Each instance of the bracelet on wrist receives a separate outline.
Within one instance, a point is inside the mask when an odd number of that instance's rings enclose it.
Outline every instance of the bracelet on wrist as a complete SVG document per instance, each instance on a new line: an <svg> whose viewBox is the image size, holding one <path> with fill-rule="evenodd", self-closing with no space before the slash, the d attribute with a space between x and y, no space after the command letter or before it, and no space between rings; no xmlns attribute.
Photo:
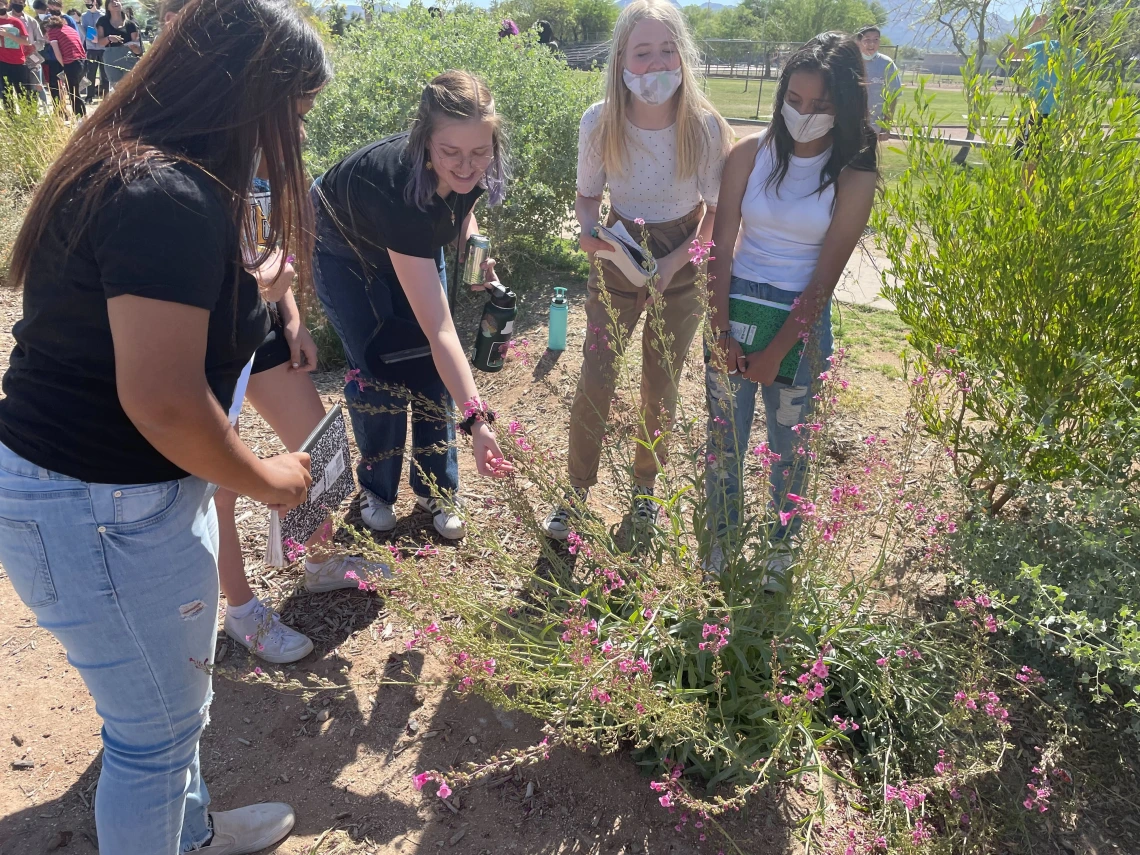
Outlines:
<svg viewBox="0 0 1140 855"><path fill-rule="evenodd" d="M483 402L476 398L465 402L464 409L465 419L457 425L458 429L468 436L472 435L475 424L479 422L489 425L493 424L496 419L496 414Z"/></svg>

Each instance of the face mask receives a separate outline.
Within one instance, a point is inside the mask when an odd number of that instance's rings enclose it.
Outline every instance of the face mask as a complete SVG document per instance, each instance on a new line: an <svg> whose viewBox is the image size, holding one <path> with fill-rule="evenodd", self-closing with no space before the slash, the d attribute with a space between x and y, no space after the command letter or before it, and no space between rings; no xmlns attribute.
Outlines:
<svg viewBox="0 0 1140 855"><path fill-rule="evenodd" d="M623 79L630 92L639 100L648 105L659 105L667 102L678 89L682 81L682 71L680 67L674 70L641 74L634 74L627 69L623 69Z"/></svg>
<svg viewBox="0 0 1140 855"><path fill-rule="evenodd" d="M20 16L23 14L24 8L25 7L21 6L14 5L10 7L10 10L13 15Z"/></svg>
<svg viewBox="0 0 1140 855"><path fill-rule="evenodd" d="M861 55L863 60L866 62L873 60L875 56L874 54L870 54L862 53Z"/></svg>
<svg viewBox="0 0 1140 855"><path fill-rule="evenodd" d="M835 116L827 114L802 114L785 101L781 113L790 134L795 142L806 143L816 140L826 135L834 127Z"/></svg>

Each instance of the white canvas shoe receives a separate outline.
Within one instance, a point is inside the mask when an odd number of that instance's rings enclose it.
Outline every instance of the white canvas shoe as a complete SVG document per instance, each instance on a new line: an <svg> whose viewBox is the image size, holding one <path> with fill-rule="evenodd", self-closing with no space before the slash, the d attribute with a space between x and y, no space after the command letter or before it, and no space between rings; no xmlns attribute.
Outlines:
<svg viewBox="0 0 1140 855"><path fill-rule="evenodd" d="M364 523L371 529L385 533L395 530L397 523L397 518L393 509L393 505L382 501L371 494L365 493L361 506L361 516Z"/></svg>
<svg viewBox="0 0 1140 855"><path fill-rule="evenodd" d="M417 497L417 506L431 513L433 517L433 523L436 530L442 537L452 540L461 539L465 534L465 523L452 506L440 500L432 498Z"/></svg>
<svg viewBox="0 0 1140 855"><path fill-rule="evenodd" d="M264 849L283 839L292 829L295 823L295 811L286 803L261 803L230 811L209 813L214 834L209 842L197 851L209 855L251 855Z"/></svg>
<svg viewBox="0 0 1140 855"><path fill-rule="evenodd" d="M304 583L306 590L313 593L318 593L344 589L358 589L362 582L373 582L381 577L388 579L393 578L389 566L383 563L367 561L357 556L339 555L319 564L306 561Z"/></svg>
<svg viewBox="0 0 1140 855"><path fill-rule="evenodd" d="M312 652L314 645L308 637L284 625L277 614L263 602L259 600L251 613L242 618L235 618L228 608L224 620L224 630L227 635L248 649L255 656L271 664L285 664L298 661Z"/></svg>

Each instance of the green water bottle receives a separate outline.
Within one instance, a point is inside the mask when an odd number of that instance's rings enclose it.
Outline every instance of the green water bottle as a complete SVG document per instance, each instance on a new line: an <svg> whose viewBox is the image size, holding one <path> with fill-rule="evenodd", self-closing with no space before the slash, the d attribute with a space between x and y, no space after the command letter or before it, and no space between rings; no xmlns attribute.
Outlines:
<svg viewBox="0 0 1140 855"><path fill-rule="evenodd" d="M490 297L485 305L476 339L473 360L474 367L486 372L497 372L503 368L506 347L511 337L516 316L516 295L502 284L497 282L490 287Z"/></svg>
<svg viewBox="0 0 1140 855"><path fill-rule="evenodd" d="M564 351L566 347L568 308L566 297L566 289L556 286L549 310L548 335L548 349L552 351Z"/></svg>

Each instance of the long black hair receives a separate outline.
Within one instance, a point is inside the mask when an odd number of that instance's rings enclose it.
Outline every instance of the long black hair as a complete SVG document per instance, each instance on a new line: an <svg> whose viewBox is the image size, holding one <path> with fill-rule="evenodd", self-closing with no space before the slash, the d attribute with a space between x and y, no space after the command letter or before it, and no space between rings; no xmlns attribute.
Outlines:
<svg viewBox="0 0 1140 855"><path fill-rule="evenodd" d="M772 148L777 167L769 177L766 186L778 189L788 170L795 144L781 113L791 77L795 72L815 72L822 75L826 90L835 109L831 154L821 170L819 193L834 184L845 167L876 172L876 135L870 123L864 66L858 42L848 34L827 32L813 38L791 56L782 69L774 102L772 121L762 143Z"/></svg>

